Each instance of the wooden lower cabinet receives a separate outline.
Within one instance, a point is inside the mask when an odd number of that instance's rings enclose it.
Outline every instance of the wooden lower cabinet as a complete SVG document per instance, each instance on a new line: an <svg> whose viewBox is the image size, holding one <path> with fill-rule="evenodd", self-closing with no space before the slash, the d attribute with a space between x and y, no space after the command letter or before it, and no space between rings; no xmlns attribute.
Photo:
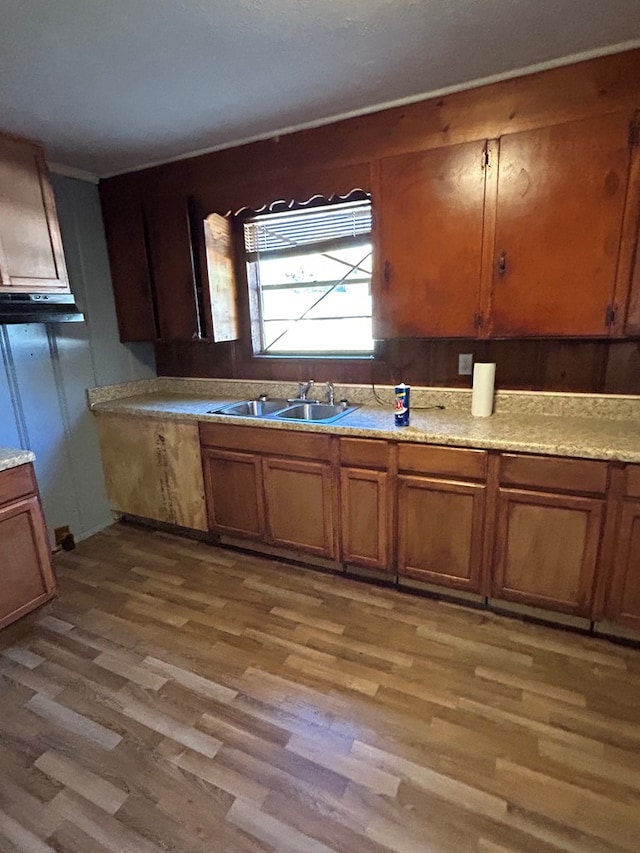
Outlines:
<svg viewBox="0 0 640 853"><path fill-rule="evenodd" d="M202 453L207 500L209 525L211 529L234 536L259 540L263 538L265 533L264 504L261 485L260 459L249 453L203 448Z"/></svg>
<svg viewBox="0 0 640 853"><path fill-rule="evenodd" d="M493 595L508 600L582 616L590 616L604 507L603 501L596 498L501 488L498 493L493 573Z"/></svg>
<svg viewBox="0 0 640 853"><path fill-rule="evenodd" d="M400 475L398 479L398 574L426 582L480 593L482 576L483 533L486 489L485 485L416 476Z"/></svg>
<svg viewBox="0 0 640 853"><path fill-rule="evenodd" d="M606 617L640 632L640 500L627 500L622 503L611 586L609 592Z"/></svg>
<svg viewBox="0 0 640 853"><path fill-rule="evenodd" d="M332 470L329 463L274 457L265 457L263 461L264 489L267 538L270 543L282 547L300 549L328 559L337 559L334 504L332 493Z"/></svg>
<svg viewBox="0 0 640 853"><path fill-rule="evenodd" d="M55 596L57 585L51 562L51 553L43 515L31 464L0 472L0 628L9 624Z"/></svg>
<svg viewBox="0 0 640 853"><path fill-rule="evenodd" d="M389 472L347 467L341 469L341 516L342 558L344 562L390 573L395 573L391 552L390 514L392 501Z"/></svg>
<svg viewBox="0 0 640 853"><path fill-rule="evenodd" d="M179 422L171 420L101 413L96 416L106 488L110 506L116 512L203 531L207 529L207 521L198 428L197 424Z"/></svg>

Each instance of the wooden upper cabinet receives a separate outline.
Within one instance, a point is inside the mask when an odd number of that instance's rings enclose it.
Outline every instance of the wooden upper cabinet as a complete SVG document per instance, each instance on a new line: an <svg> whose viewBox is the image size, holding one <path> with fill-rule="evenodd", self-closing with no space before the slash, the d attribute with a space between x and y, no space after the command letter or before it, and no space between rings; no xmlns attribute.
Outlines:
<svg viewBox="0 0 640 853"><path fill-rule="evenodd" d="M159 326L156 297L151 278L146 233L146 227L143 206L136 189L129 185L103 181L100 185L101 202L120 339L124 342L151 341L159 338Z"/></svg>
<svg viewBox="0 0 640 853"><path fill-rule="evenodd" d="M375 229L378 241L378 283L375 298L375 337L472 337L476 335L480 305L481 268L486 169L484 140L383 159L380 168L379 198L374 198Z"/></svg>
<svg viewBox="0 0 640 853"><path fill-rule="evenodd" d="M490 335L499 337L548 336L607 336L610 330L630 162L630 113L624 112L503 136L500 141L498 186L492 279Z"/></svg>
<svg viewBox="0 0 640 853"><path fill-rule="evenodd" d="M0 135L0 292L69 292L69 285L54 197L42 149L29 142Z"/></svg>

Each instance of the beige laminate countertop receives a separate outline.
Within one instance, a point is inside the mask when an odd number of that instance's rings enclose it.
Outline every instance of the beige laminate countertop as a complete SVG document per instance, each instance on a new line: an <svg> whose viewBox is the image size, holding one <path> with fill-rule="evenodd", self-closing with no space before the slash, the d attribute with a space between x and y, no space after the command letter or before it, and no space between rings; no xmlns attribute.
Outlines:
<svg viewBox="0 0 640 853"><path fill-rule="evenodd" d="M452 410L421 410L412 408L410 427L394 427L392 408L364 406L331 424L303 423L263 418L234 417L212 414L208 412L238 400L165 393L150 393L93 404L94 413L107 413L147 418L164 418L183 421L202 421L280 429L330 433L345 436L356 436L435 444L640 463L640 422L633 420L498 413L488 418L474 418L468 413Z"/></svg>
<svg viewBox="0 0 640 853"><path fill-rule="evenodd" d="M35 454L31 451L20 449L15 449L4 447L0 447L0 471L7 470L31 462L35 461Z"/></svg>

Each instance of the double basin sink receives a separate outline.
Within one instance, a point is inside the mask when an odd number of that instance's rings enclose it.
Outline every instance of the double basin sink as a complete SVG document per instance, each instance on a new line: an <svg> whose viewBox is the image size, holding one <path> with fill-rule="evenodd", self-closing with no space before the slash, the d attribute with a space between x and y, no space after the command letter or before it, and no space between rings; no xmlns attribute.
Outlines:
<svg viewBox="0 0 640 853"><path fill-rule="evenodd" d="M280 419L301 422L330 423L343 417L359 407L351 405L345 401L334 404L310 401L261 398L231 404L209 412L211 414L218 414L258 418Z"/></svg>

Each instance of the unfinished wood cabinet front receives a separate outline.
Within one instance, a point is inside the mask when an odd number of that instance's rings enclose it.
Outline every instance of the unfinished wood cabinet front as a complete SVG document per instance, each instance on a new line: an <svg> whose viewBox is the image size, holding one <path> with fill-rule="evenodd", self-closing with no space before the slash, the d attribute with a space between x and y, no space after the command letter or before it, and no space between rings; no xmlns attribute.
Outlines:
<svg viewBox="0 0 640 853"><path fill-rule="evenodd" d="M43 151L36 144L0 135L0 292L69 292L69 285L54 197Z"/></svg>
<svg viewBox="0 0 640 853"><path fill-rule="evenodd" d="M106 414L98 414L97 420L101 452L107 492L111 508L117 512L199 530L207 530L203 477L197 424Z"/></svg>
<svg viewBox="0 0 640 853"><path fill-rule="evenodd" d="M268 541L274 545L303 550L332 560L337 557L335 526L336 517L334 508L331 467L328 463L310 462L294 459L266 457L263 461L265 508Z"/></svg>

